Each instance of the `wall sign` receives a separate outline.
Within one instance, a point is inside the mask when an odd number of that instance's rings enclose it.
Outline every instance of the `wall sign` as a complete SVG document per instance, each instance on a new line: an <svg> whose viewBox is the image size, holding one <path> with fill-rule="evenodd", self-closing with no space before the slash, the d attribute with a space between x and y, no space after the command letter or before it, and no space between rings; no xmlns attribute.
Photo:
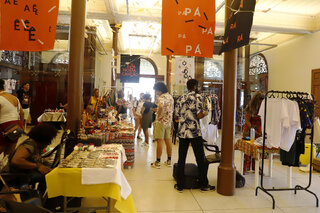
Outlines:
<svg viewBox="0 0 320 213"><path fill-rule="evenodd" d="M162 55L182 55L189 56L208 57L212 58L213 54L214 37L215 27L215 0L203 0L199 1L191 0L162 0L162 36L161 51Z"/></svg>
<svg viewBox="0 0 320 213"><path fill-rule="evenodd" d="M186 85L186 83L189 79L193 79L194 78L195 70L194 62L194 58L182 57L177 57L179 58L175 58L175 84L178 85Z"/></svg>
<svg viewBox="0 0 320 213"><path fill-rule="evenodd" d="M42 51L52 49L54 48L54 44L56 32L56 28L59 5L59 0L1 0L0 5L1 19L0 48L1 50L20 51Z"/></svg>
<svg viewBox="0 0 320 213"><path fill-rule="evenodd" d="M120 82L124 83L128 82L133 83L139 83L140 73L140 56L138 55L131 55L133 56L127 55L121 55L121 59L120 78Z"/></svg>
<svg viewBox="0 0 320 213"><path fill-rule="evenodd" d="M224 41L220 53L229 51L249 44L249 40L253 19L254 9L255 11L256 0L234 0L231 6L232 10L228 19L226 29L225 27Z"/></svg>

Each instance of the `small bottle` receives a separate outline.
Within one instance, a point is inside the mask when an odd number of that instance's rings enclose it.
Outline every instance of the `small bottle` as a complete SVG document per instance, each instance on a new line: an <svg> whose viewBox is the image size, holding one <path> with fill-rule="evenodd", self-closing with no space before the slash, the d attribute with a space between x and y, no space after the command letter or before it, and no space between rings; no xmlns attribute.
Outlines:
<svg viewBox="0 0 320 213"><path fill-rule="evenodd" d="M252 128L250 130L250 139L251 143L254 143L255 139L255 130L256 129Z"/></svg>

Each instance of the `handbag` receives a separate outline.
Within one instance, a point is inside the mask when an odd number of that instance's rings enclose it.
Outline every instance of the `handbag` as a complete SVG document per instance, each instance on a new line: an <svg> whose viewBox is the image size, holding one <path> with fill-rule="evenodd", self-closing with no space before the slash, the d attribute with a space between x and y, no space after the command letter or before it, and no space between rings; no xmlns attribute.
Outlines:
<svg viewBox="0 0 320 213"><path fill-rule="evenodd" d="M14 141L18 139L23 133L24 132L22 128L17 124L13 124L11 125L5 129L4 130L2 133L4 137L12 141Z"/></svg>

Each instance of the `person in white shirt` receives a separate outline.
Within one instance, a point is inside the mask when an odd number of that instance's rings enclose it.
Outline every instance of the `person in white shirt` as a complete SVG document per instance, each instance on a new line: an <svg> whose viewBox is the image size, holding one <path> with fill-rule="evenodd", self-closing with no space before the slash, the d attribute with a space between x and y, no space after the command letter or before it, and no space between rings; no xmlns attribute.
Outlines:
<svg viewBox="0 0 320 213"><path fill-rule="evenodd" d="M138 101L134 104L133 111L135 122L135 134L138 129L137 139L141 139L140 136L142 130L141 125L141 117L142 119L141 110L142 108L144 103L143 99L144 93L140 93L140 97L139 101Z"/></svg>

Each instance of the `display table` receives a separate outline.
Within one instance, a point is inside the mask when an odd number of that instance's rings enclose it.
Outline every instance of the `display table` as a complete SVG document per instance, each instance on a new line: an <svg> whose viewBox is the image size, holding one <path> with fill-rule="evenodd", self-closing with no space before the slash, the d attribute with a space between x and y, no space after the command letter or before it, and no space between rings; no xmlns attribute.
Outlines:
<svg viewBox="0 0 320 213"><path fill-rule="evenodd" d="M263 146L255 143L252 143L249 141L241 139L238 139L235 145L235 150L237 150L241 151L241 166L240 170L243 175L243 170L244 154L250 156L255 159L255 163L256 167L255 172L255 189L259 184L259 169L260 161L262 154L262 150ZM269 148L265 146L265 153L269 153L269 159L268 176L272 177L272 168L273 154L278 153L276 154L280 153L280 149L272 147L273 148ZM291 180L291 175L289 175L290 177L288 180L289 181L288 185L292 184ZM292 171L291 167L288 167L290 171L287 171L292 175Z"/></svg>
<svg viewBox="0 0 320 213"><path fill-rule="evenodd" d="M135 159L134 150L134 139L135 133L134 135L134 130L130 131L126 130L122 130L120 129L116 132L105 131L105 142L107 143L116 144L120 144L124 147L127 160L126 162L125 160L124 166L125 168L129 168L133 167L134 163L134 157Z"/></svg>
<svg viewBox="0 0 320 213"><path fill-rule="evenodd" d="M115 199L115 208L121 212L128 212L133 213L137 212L131 193L131 188L122 172L121 167L121 157L119 157L114 167L108 168L56 168L46 175L46 179L48 194L49 198L60 196L69 197L100 197ZM91 161L85 158L84 158L84 161ZM67 212L68 208L65 208L65 212ZM99 209L93 207L91 209Z"/></svg>

